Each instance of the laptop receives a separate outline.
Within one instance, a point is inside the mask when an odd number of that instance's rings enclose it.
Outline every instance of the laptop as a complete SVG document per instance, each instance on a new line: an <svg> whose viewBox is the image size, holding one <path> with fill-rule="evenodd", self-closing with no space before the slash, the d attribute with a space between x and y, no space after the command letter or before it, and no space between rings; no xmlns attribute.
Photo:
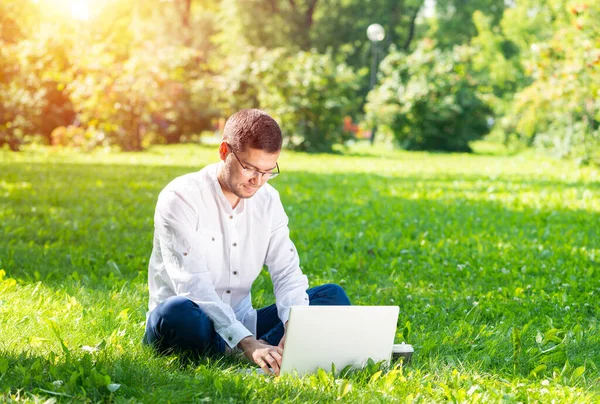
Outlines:
<svg viewBox="0 0 600 404"><path fill-rule="evenodd" d="M370 357L374 362L390 360L396 331L399 308L395 306L293 306L291 310L288 324L280 374L292 374L296 373L300 376L316 372L319 367L329 372L333 363L338 371L349 365L363 367Z"/></svg>

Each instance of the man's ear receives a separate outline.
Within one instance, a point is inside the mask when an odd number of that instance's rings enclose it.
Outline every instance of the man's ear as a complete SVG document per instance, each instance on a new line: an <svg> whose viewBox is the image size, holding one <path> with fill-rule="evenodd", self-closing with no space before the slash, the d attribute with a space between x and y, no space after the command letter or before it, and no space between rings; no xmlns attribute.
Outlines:
<svg viewBox="0 0 600 404"><path fill-rule="evenodd" d="M220 144L219 149L219 151L220 157L222 161L225 161L227 156L228 150L228 146L226 142L224 141Z"/></svg>

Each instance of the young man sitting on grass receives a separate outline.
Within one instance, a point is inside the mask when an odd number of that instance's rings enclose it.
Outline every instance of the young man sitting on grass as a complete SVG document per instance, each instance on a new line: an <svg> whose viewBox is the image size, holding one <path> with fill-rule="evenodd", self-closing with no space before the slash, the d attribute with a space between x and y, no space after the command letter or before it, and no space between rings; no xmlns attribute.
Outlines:
<svg viewBox="0 0 600 404"><path fill-rule="evenodd" d="M223 353L236 347L267 373L279 373L285 339L285 331L291 307L295 305L349 305L350 301L341 287L329 284L309 289L307 279L300 269L298 253L289 236L288 219L277 192L267 181L279 175L278 159L282 145L281 131L274 119L261 110L250 109L237 112L227 120L219 150L221 162L206 166L202 170L176 178L160 193L156 207L154 244L149 266L149 309L144 340L159 352L184 351L199 355L209 352ZM252 307L250 289L265 264L267 266L273 283L276 304L255 311Z"/></svg>

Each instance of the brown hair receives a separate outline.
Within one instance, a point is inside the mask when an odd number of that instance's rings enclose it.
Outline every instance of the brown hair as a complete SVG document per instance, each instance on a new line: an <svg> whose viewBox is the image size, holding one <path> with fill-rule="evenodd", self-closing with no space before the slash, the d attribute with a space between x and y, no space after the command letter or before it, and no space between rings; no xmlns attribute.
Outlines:
<svg viewBox="0 0 600 404"><path fill-rule="evenodd" d="M264 111L257 109L244 109L232 115L227 121L224 128L223 136L223 140L228 142L235 151L244 152L247 147L265 151L269 153L275 153L282 149L282 136L280 127L275 120Z"/></svg>

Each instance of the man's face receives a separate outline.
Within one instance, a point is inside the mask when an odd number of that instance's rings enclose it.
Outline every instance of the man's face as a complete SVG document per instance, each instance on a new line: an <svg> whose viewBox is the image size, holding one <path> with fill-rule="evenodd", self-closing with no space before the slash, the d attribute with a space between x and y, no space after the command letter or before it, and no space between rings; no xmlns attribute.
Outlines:
<svg viewBox="0 0 600 404"><path fill-rule="evenodd" d="M248 171L253 170L267 173L276 171L276 165L280 152L272 154L262 150L247 148L245 151L233 153L232 149L225 144L227 151L223 154L224 148L222 143L220 151L221 159L226 163L220 177L221 184L225 191L229 191L239 198L250 198L267 182L267 178L261 174L252 172L252 176L248 177L242 173L244 166Z"/></svg>

